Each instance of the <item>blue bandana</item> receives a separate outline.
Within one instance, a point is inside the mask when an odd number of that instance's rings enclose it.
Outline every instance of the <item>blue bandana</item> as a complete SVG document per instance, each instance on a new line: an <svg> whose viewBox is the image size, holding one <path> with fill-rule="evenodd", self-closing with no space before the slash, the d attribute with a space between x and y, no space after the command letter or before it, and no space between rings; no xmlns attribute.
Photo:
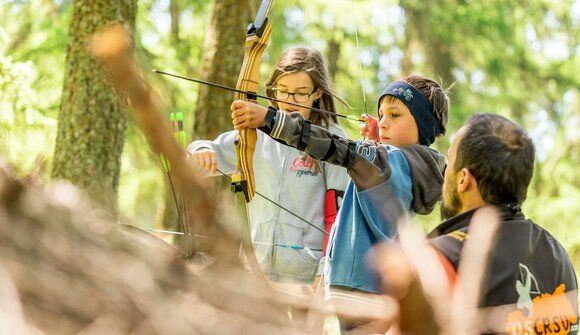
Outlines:
<svg viewBox="0 0 580 335"><path fill-rule="evenodd" d="M418 129L419 143L423 145L428 146L434 142L436 137L440 132L439 124L432 110L432 107L427 98L420 93L415 87L402 81L394 81L385 88L380 95L378 100L380 109L380 102L384 96L392 96L402 101L410 110L416 122Z"/></svg>

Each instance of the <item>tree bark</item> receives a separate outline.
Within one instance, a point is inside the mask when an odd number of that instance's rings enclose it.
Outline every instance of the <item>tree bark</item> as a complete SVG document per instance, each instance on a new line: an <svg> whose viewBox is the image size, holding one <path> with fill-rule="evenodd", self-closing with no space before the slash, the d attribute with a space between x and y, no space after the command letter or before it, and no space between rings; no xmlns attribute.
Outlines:
<svg viewBox="0 0 580 335"><path fill-rule="evenodd" d="M180 16L181 12L180 7L179 0L171 0L170 3L171 28L171 39L173 43L178 43L180 42L180 38L179 34L180 30Z"/></svg>
<svg viewBox="0 0 580 335"><path fill-rule="evenodd" d="M202 79L235 88L239 71L242 64L244 51L245 27L253 20L260 2L259 0L216 0L213 7L211 21L206 35L204 57L202 61ZM233 92L204 85L200 85L197 105L194 112L194 123L193 130L194 138L213 139L222 132L232 129L229 108L232 102Z"/></svg>
<svg viewBox="0 0 580 335"><path fill-rule="evenodd" d="M335 82L335 78L339 68L338 64L338 60L340 55L341 47L341 43L337 39L335 35L328 43L327 57L328 63L328 68L329 74L333 83Z"/></svg>
<svg viewBox="0 0 580 335"><path fill-rule="evenodd" d="M411 58L415 50L415 42L417 41L424 46L425 54L429 60L428 63L429 68L435 75L434 79L438 81L441 79L444 86L449 85L454 82L454 77L451 71L455 65L450 46L451 42L449 36L442 35L437 30L429 26L432 21L428 20L431 14L429 6L424 6L406 5L403 3L400 5L404 8L408 22L406 26L407 36L407 51L406 49L402 68L405 75L412 73L414 69Z"/></svg>
<svg viewBox="0 0 580 335"><path fill-rule="evenodd" d="M58 130L55 148L52 175L53 179L66 179L84 189L96 200L100 202L113 212L116 211L121 159L127 120L125 114L126 104L124 99L120 98L109 82L108 76L103 70L102 65L87 53L87 42L94 33L113 22L121 22L134 31L137 4L137 0L104 1L100 0L74 0L73 5L73 14L69 30L69 40L67 50L66 64Z"/></svg>

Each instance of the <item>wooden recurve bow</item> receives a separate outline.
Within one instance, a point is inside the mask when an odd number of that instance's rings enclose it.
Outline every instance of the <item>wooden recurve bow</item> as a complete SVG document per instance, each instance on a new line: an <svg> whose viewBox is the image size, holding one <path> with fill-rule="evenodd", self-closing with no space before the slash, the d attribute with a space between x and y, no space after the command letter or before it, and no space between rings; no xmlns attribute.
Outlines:
<svg viewBox="0 0 580 335"><path fill-rule="evenodd" d="M241 235L242 243L249 266L256 273L260 271L253 249L247 204L251 201L255 194L255 178L253 168L253 158L257 137L256 129L243 129L238 132L238 137L235 142L236 158L236 168L232 176L231 187L236 196L236 205L238 209L238 215L246 221L241 224ZM236 86L236 89L247 92L257 93L259 88L259 69L263 53L269 42L271 31L271 24L267 17L273 0L263 0L254 21L249 24L246 34L244 58ZM256 102L256 96L252 94L235 92L234 100L244 100Z"/></svg>

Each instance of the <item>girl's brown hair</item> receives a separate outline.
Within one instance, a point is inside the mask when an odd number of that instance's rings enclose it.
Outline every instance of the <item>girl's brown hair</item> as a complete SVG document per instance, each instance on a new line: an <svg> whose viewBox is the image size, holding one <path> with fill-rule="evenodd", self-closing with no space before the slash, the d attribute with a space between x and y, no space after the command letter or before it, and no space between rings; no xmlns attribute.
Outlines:
<svg viewBox="0 0 580 335"><path fill-rule="evenodd" d="M344 101L336 96L331 87L331 83L330 78L324 57L319 51L313 49L300 47L290 49L283 53L276 64L268 80L265 84L266 94L270 97L274 97L274 88L277 82L282 76L293 73L304 71L308 73L314 84L317 89L322 91L322 96L313 102L313 107L331 112L336 114L335 98L344 103ZM337 123L337 117L334 115L312 111L310 115L310 121L314 124L325 127L328 127L330 123ZM276 108L278 103L272 102Z"/></svg>

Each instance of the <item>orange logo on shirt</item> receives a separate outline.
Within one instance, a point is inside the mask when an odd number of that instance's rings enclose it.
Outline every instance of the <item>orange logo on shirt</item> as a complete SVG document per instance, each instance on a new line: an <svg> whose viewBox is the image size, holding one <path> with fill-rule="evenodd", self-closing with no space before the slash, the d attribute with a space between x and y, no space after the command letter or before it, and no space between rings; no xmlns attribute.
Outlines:
<svg viewBox="0 0 580 335"><path fill-rule="evenodd" d="M526 304L526 308L516 310L508 315L505 331L510 334L526 335L541 334L568 334L573 330L578 330L578 316L575 312L571 303L567 298L565 294L565 284L561 283L552 294L546 293L540 295L532 299L530 304Z"/></svg>

